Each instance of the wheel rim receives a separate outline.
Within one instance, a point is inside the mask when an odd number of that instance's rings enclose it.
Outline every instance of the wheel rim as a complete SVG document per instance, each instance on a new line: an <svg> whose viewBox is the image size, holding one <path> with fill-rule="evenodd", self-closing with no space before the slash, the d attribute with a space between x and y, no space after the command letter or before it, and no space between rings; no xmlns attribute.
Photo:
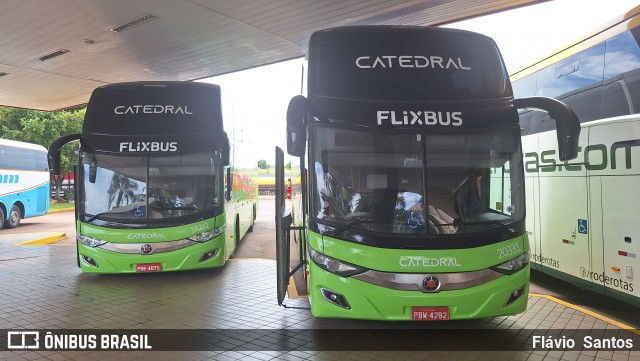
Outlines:
<svg viewBox="0 0 640 361"><path fill-rule="evenodd" d="M16 224L19 220L20 219L19 212L19 211L14 209L14 210L11 211L10 217L10 221L12 224Z"/></svg>

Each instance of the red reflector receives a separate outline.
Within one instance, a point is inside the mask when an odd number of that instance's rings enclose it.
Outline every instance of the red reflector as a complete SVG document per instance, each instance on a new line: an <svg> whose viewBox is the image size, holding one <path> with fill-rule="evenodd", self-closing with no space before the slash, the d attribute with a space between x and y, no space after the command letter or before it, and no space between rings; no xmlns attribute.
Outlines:
<svg viewBox="0 0 640 361"><path fill-rule="evenodd" d="M567 244L570 242L568 240L564 239L563 238L562 242Z"/></svg>
<svg viewBox="0 0 640 361"><path fill-rule="evenodd" d="M628 253L624 251L618 251L618 254L622 256L628 256Z"/></svg>

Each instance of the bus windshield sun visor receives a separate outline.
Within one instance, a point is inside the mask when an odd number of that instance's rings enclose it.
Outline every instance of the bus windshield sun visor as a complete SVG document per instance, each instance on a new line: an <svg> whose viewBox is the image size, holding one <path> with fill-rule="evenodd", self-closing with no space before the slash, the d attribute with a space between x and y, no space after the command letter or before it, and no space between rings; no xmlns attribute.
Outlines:
<svg viewBox="0 0 640 361"><path fill-rule="evenodd" d="M111 153L161 153L182 154L202 151L202 144L210 144L212 151L220 147L222 128L222 115L220 103L220 89L217 85L201 83L194 84L182 82L139 82L107 85L94 90L87 109L82 134L83 144L98 152ZM185 128L193 130L185 134Z"/></svg>
<svg viewBox="0 0 640 361"><path fill-rule="evenodd" d="M91 134L87 134L82 137L83 146L100 153L117 154L186 154L201 151L203 143L210 146L210 151L220 150L224 145L221 136L202 134L186 134L166 136L147 136L143 137L125 136L100 136ZM213 143L211 139L213 137L217 138Z"/></svg>

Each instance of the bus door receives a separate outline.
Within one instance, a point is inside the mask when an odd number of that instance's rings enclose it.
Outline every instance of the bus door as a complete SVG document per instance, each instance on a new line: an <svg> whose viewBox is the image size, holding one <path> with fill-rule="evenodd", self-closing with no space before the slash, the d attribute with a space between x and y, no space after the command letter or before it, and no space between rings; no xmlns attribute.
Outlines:
<svg viewBox="0 0 640 361"><path fill-rule="evenodd" d="M276 146L275 153L276 166L275 177L276 181L275 188L275 212L276 236L277 284L278 305L286 307L283 303L287 292L290 280L297 271L302 270L302 279L298 278L297 286L301 286L299 290L306 293L306 273L307 268L304 220L305 216L305 196L302 197L301 210L302 216L298 215L301 225L293 225L293 220L291 209L286 207L286 190L284 168L284 151ZM304 121L307 113L306 100L303 96L296 96L290 101L287 112L287 154L297 157L303 157L305 153L306 141L306 125ZM298 264L291 265L291 237L293 231L298 248L298 257L294 257L293 261ZM301 186L303 195L305 184L301 177ZM304 171L301 166L301 176L304 177Z"/></svg>
<svg viewBox="0 0 640 361"><path fill-rule="evenodd" d="M276 180L275 193L275 208L276 238L277 281L277 292L278 304L282 306L286 295L291 275L290 268L290 242L289 233L292 222L291 214L287 211L285 201L284 166L284 152L278 147L276 147L276 165L275 176Z"/></svg>
<svg viewBox="0 0 640 361"><path fill-rule="evenodd" d="M589 127L589 146L585 156L588 160L591 193L593 201L591 205L592 215L588 230L593 243L593 268L587 276L589 280L603 288L604 293L618 297L620 292L640 298L640 254L640 229L637 225L640 214L640 193L637 189L640 182L640 132L635 119L635 126L633 121L619 122L600 126L596 125Z"/></svg>
<svg viewBox="0 0 640 361"><path fill-rule="evenodd" d="M524 160L525 190L526 214L525 222L530 248L531 262L531 269L541 270L539 261L540 249L540 213L538 203L540 197L539 192L539 157L538 134L533 134L522 138L522 144Z"/></svg>
<svg viewBox="0 0 640 361"><path fill-rule="evenodd" d="M588 228L589 221L588 206L588 198L589 194L586 168L581 156L574 160L561 162L557 160L556 132L544 132L539 134L539 165L538 169L539 197L539 231L540 247L536 261L552 274L554 270L561 271L578 278L583 274L591 270L591 251ZM582 132L579 143L583 148L586 144L587 132Z"/></svg>

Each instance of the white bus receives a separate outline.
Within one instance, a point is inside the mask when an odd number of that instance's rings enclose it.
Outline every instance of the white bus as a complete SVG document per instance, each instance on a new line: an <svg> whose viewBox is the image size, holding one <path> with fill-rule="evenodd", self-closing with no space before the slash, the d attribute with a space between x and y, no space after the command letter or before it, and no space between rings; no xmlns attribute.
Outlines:
<svg viewBox="0 0 640 361"><path fill-rule="evenodd" d="M43 146L10 140L0 139L0 228L13 228L18 226L22 218L40 216L46 214L49 209L49 197L50 193L49 186L50 178L47 160L47 150Z"/></svg>
<svg viewBox="0 0 640 361"><path fill-rule="evenodd" d="M640 228L637 223L640 217L640 5L603 27L528 67L511 75L515 97L538 96L555 97L574 109L582 124L578 158L569 162L558 162L554 122L541 112L529 111L519 114L524 136L522 142L525 168L527 225L532 255L532 268L590 289L640 306Z"/></svg>

